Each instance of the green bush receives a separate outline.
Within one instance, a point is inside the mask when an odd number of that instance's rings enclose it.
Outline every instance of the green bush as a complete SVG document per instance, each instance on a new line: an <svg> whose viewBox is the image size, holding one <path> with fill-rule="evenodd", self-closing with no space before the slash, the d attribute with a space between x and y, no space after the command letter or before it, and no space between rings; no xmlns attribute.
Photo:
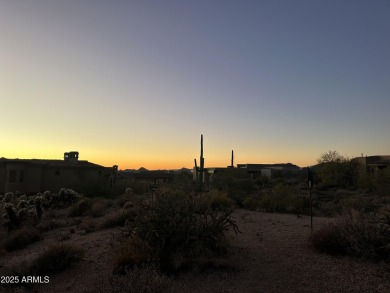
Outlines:
<svg viewBox="0 0 390 293"><path fill-rule="evenodd" d="M313 234L310 238L311 244L319 251L335 255L348 255L360 257L365 257L371 259L388 259L390 256L390 212L374 214L366 214L355 211L351 211L348 215L338 218L334 223L330 223Z"/></svg>

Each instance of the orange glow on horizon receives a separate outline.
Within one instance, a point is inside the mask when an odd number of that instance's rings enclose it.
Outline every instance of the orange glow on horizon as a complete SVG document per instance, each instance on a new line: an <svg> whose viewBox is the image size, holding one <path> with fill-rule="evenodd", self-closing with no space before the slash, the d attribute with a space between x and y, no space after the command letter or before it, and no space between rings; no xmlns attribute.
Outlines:
<svg viewBox="0 0 390 293"><path fill-rule="evenodd" d="M120 154L114 154L104 155L100 152L88 151L84 150L79 152L79 159L84 160L107 167L118 165L119 170L145 168L149 170L168 169L178 169L185 168L192 169L194 166L194 162L190 155L188 155L188 159L183 156L172 161L171 157L162 157L153 156L143 157L139 156L135 157L131 157ZM245 164L249 163L258 164L291 163L303 167L309 166L315 164L317 158L314 158L309 160L302 157L296 158L296 160L292 157L287 160L279 159L275 156L251 158L252 157L241 157L239 156L234 158L234 167L238 164ZM6 150L0 153L0 157L4 157L10 159L46 159L63 160L63 152L51 151L46 151L42 154L32 151L27 150L19 152ZM205 167L226 167L230 165L230 161L229 158L219 159L213 159L205 155ZM73 149L65 151L74 151ZM199 158L195 158L199 161Z"/></svg>

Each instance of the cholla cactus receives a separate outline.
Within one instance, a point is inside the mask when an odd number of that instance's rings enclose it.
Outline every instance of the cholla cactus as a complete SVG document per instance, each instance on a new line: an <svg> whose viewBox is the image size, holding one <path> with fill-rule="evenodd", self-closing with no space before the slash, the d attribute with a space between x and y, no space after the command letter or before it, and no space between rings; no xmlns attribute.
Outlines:
<svg viewBox="0 0 390 293"><path fill-rule="evenodd" d="M34 201L35 205L36 213L38 219L40 220L42 217L43 210L42 208L42 204L43 198L41 196L37 196Z"/></svg>
<svg viewBox="0 0 390 293"><path fill-rule="evenodd" d="M8 214L3 214L1 217L1 222L4 228L5 227L9 232L12 228L11 221L9 219L7 215Z"/></svg>
<svg viewBox="0 0 390 293"><path fill-rule="evenodd" d="M17 209L20 209L27 208L27 201L25 200L19 200L19 201L17 205Z"/></svg>
<svg viewBox="0 0 390 293"><path fill-rule="evenodd" d="M129 201L127 202L123 205L123 209L129 209L135 206L134 205L132 202Z"/></svg>
<svg viewBox="0 0 390 293"><path fill-rule="evenodd" d="M20 221L17 215L13 204L9 203L6 203L4 206L4 208L6 212L7 216L13 227L15 227L19 226L20 222Z"/></svg>
<svg viewBox="0 0 390 293"><path fill-rule="evenodd" d="M24 195L22 195L19 197L19 201L26 201L26 203L28 199L25 193Z"/></svg>
<svg viewBox="0 0 390 293"><path fill-rule="evenodd" d="M63 199L65 204L69 205L74 203L78 201L81 197L78 193L71 189L66 189L65 192L64 197Z"/></svg>
<svg viewBox="0 0 390 293"><path fill-rule="evenodd" d="M5 203L9 203L13 200L13 196L14 196L12 192L7 192L9 193L6 193L4 197L4 201Z"/></svg>
<svg viewBox="0 0 390 293"><path fill-rule="evenodd" d="M45 191L43 194L43 198L44 196L45 200L49 201L51 196L51 192L50 191Z"/></svg>
<svg viewBox="0 0 390 293"><path fill-rule="evenodd" d="M28 219L30 219L30 214L29 210L25 207L26 208L20 208L17 213L17 215L21 223L23 223L27 222Z"/></svg>
<svg viewBox="0 0 390 293"><path fill-rule="evenodd" d="M58 194L60 197L64 197L65 195L65 191L66 189L65 188L61 188Z"/></svg>

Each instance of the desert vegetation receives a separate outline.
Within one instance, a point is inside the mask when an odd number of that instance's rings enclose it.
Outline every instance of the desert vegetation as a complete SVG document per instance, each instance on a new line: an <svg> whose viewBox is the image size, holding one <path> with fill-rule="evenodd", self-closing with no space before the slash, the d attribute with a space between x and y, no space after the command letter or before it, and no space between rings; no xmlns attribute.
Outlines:
<svg viewBox="0 0 390 293"><path fill-rule="evenodd" d="M217 173L208 185L200 186L198 181L194 182L190 174L182 172L175 175L173 181L159 184L131 178L126 178L118 182L114 189L105 195L104 191L92 195L64 188L56 192L46 192L28 196L17 193L8 193L0 196L0 208L2 224L0 231L0 258L7 259L10 265L0 268L4 274L19 276L30 274L48 275L54 277L84 269L98 258L105 259L105 275L96 276L90 290L98 292L173 292L190 289L183 283L187 276L201 276L204 271L231 276L240 275L239 268L245 271L240 263L240 252L237 243L244 247L255 240L264 243L268 233L284 235L287 222L280 229L278 215L290 214L289 222L296 221L294 228L306 230L298 240L316 255L329 255L329 261L336 256L346 256L370 262L388 264L390 253L389 175L387 168L375 174L366 174L355 162L334 152L327 152L319 158L318 165L314 167L314 185L312 191L314 216L321 217L321 223L311 234L307 221L310 209L306 171L286 176L281 173L271 178L263 176L251 177L243 170L229 169L225 172ZM102 244L98 243L105 243L105 252L99 256L95 255ZM88 239L103 237L104 241L98 239L93 249ZM276 215L267 220L268 212ZM221 284L220 291L229 291ZM270 225L270 229L255 230ZM390 276L390 270L383 275Z"/></svg>

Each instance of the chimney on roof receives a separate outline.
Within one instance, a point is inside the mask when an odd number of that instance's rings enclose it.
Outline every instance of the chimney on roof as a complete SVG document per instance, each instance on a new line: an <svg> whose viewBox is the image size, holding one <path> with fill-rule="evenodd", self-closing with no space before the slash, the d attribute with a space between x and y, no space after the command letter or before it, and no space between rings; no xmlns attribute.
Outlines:
<svg viewBox="0 0 390 293"><path fill-rule="evenodd" d="M80 153L76 151L72 151L70 152L65 152L64 155L64 160L66 161L73 162L77 162L78 160L79 154Z"/></svg>

